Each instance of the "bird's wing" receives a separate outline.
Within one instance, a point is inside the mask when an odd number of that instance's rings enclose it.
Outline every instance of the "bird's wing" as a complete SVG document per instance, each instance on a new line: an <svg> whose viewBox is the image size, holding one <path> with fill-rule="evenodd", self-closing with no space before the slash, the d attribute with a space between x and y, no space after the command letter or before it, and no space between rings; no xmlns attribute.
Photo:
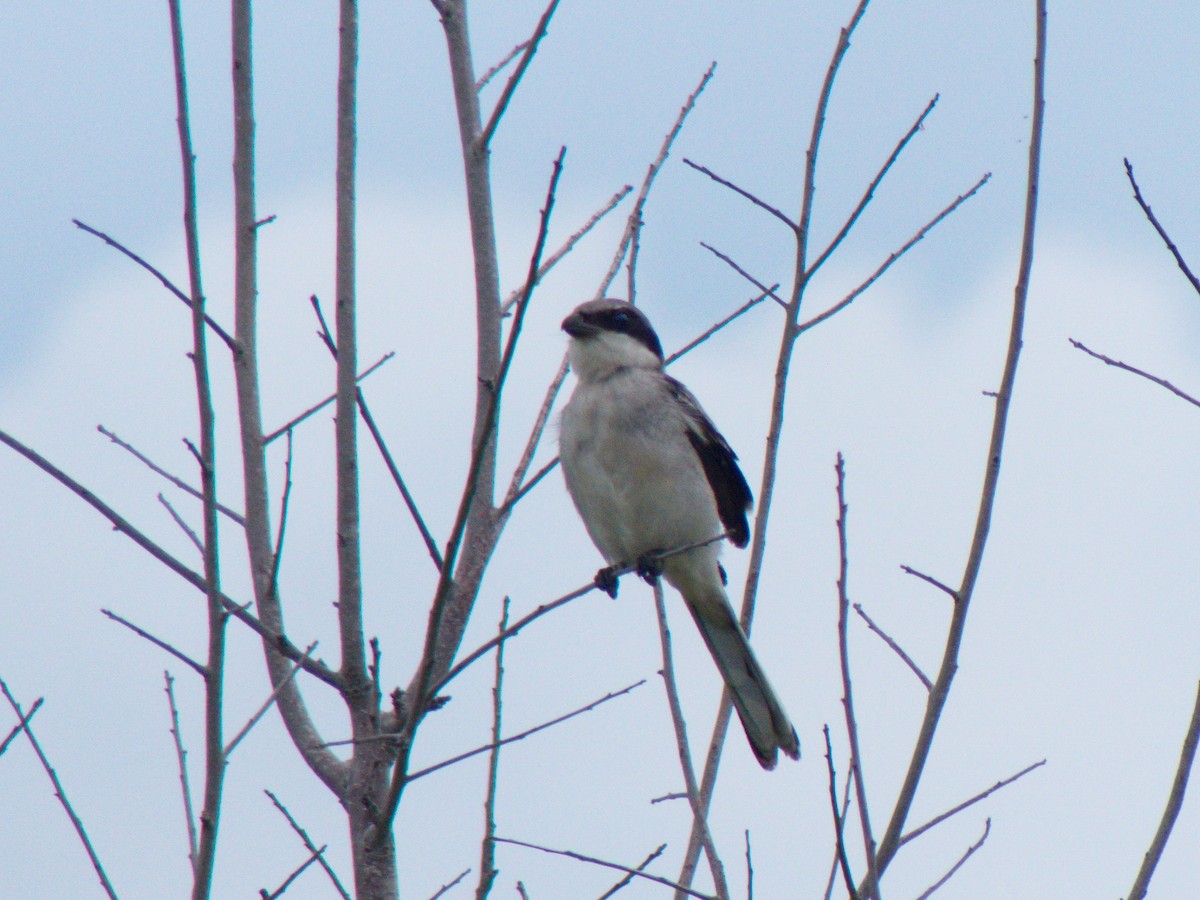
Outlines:
<svg viewBox="0 0 1200 900"><path fill-rule="evenodd" d="M668 376L663 376L673 399L682 412L687 423L686 435L697 455L716 501L719 518L729 534L731 542L738 547L745 547L749 539L749 529L746 515L753 502L751 490L737 462L737 455L713 424L689 390L680 382Z"/></svg>

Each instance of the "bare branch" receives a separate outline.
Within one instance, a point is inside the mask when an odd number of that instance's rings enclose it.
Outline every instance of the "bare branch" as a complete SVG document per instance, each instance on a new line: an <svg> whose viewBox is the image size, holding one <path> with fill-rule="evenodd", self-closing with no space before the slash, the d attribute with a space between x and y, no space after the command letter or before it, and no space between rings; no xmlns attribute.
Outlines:
<svg viewBox="0 0 1200 900"><path fill-rule="evenodd" d="M674 673L670 635L661 580L655 579L653 588L663 661L662 676L670 713L676 737L676 743L687 796L693 815L693 828L699 828L717 897L728 900L729 892L723 865L715 846L707 820L707 810L701 803L686 732L686 725L679 699Z"/></svg>
<svg viewBox="0 0 1200 900"><path fill-rule="evenodd" d="M475 86L477 92L481 92L486 86L495 76L512 62L518 55L528 47L530 41L526 40L519 43L506 54L502 59L492 66L482 75L477 80Z"/></svg>
<svg viewBox="0 0 1200 900"><path fill-rule="evenodd" d="M535 484L557 464L557 457L539 471L529 483L522 485L547 424L555 399L565 380L569 367L568 356L564 354L557 372L548 387L520 460L514 470L505 499L497 511L497 517L502 520L510 514L513 507Z"/></svg>
<svg viewBox="0 0 1200 900"><path fill-rule="evenodd" d="M462 871L456 878L440 887L430 898L430 900L437 900L445 895L454 887L459 883L470 873L471 869L469 868Z"/></svg>
<svg viewBox="0 0 1200 900"><path fill-rule="evenodd" d="M203 500L203 494L183 480L160 467L135 448L102 425L98 425L96 430L115 444L128 452L154 472L167 480L194 498ZM222 504L218 504L219 511L238 524L244 526L245 522L242 515Z"/></svg>
<svg viewBox="0 0 1200 900"><path fill-rule="evenodd" d="M860 603L854 603L853 608L866 623L870 629L880 637L901 659L913 672L925 687L927 691L932 689L932 683L900 645L878 626L865 611Z"/></svg>
<svg viewBox="0 0 1200 900"><path fill-rule="evenodd" d="M314 849L303 863L293 871L275 891L269 892L261 888L259 892L262 900L274 900L283 895L286 891L309 867L323 856L327 846L323 846L318 849Z"/></svg>
<svg viewBox="0 0 1200 900"><path fill-rule="evenodd" d="M649 854L636 868L633 872L627 873L624 877L598 898L598 900L608 900L621 890L632 882L637 873L641 873L656 859L665 851L667 845L664 843Z"/></svg>
<svg viewBox="0 0 1200 900"><path fill-rule="evenodd" d="M1175 259L1177 264L1196 292L1200 295L1200 280L1191 270L1178 249L1145 200L1135 178L1133 168L1128 158L1124 158L1124 165L1128 179L1133 189L1135 198L1145 215L1157 232Z"/></svg>
<svg viewBox="0 0 1200 900"><path fill-rule="evenodd" d="M894 252L863 282L832 307L798 326L797 334L801 334L831 317L849 305L879 279L888 269L926 236L926 234L982 188L990 179L992 173L986 173L967 191L960 195L916 232L907 242Z"/></svg>
<svg viewBox="0 0 1200 900"><path fill-rule="evenodd" d="M908 143L923 127L925 119L930 115L937 103L940 95L935 94L906 134L902 137L870 183L856 207L827 247L808 268L806 277L810 278L839 246L857 221L873 197L875 192Z"/></svg>
<svg viewBox="0 0 1200 900"><path fill-rule="evenodd" d="M1094 351L1090 349L1080 342L1072 338L1068 338L1069 342L1076 348L1090 356L1103 362L1108 365L1136 374L1168 390L1182 399L1200 408L1200 401L1175 386L1170 382L1136 367Z"/></svg>
<svg viewBox="0 0 1200 900"><path fill-rule="evenodd" d="M3 741L0 741L0 757L4 754L13 741L20 735L28 723L42 706L45 698L38 698L31 707L29 711L19 718L18 723L10 731Z"/></svg>
<svg viewBox="0 0 1200 900"><path fill-rule="evenodd" d="M488 776L485 800L485 812L484 833L481 843L481 857L479 881L476 890L476 900L484 900L490 892L498 872L495 867L495 805L498 777L499 751L501 744L502 712L502 692L504 671L503 662L505 642L501 639L497 646L493 687L492 749L489 757ZM507 595L502 602L502 612L497 633L503 634L507 626L511 599Z"/></svg>
<svg viewBox="0 0 1200 900"><path fill-rule="evenodd" d="M848 622L849 618L847 529L846 524L848 508L845 498L845 482L844 459L839 450L836 462L838 514L837 525L839 552L839 573L837 581L839 607L838 622L838 643L843 692L843 704L851 757L851 776L854 782L867 866L864 895L867 899L880 897L876 855L876 843L871 828L856 717L853 703L852 682L848 650Z"/></svg>
<svg viewBox="0 0 1200 900"><path fill-rule="evenodd" d="M496 837L497 841L540 851L545 853L564 856L591 864L613 869L669 887L688 896L699 898L703 900L716 900L712 896L695 891L685 886L656 875L649 874L614 863L566 850L557 850L530 843L508 838Z"/></svg>
<svg viewBox="0 0 1200 900"><path fill-rule="evenodd" d="M319 849L314 845L306 831L298 823L287 808L281 802L276 795L269 790L263 790L301 839L304 845L316 859L325 871L333 885L343 900L351 900L351 896L324 857L323 848Z"/></svg>
<svg viewBox="0 0 1200 900"><path fill-rule="evenodd" d="M169 653L191 667L203 678L207 676L207 671L206 667L165 641L158 638L119 615L107 609L101 609L102 614L114 621L125 626L139 636Z"/></svg>
<svg viewBox="0 0 1200 900"><path fill-rule="evenodd" d="M682 160L684 164L707 176L717 183L731 190L772 215L782 222L793 232L797 230L798 225L777 208L764 201L751 192L718 175L708 168L686 158Z"/></svg>
<svg viewBox="0 0 1200 900"><path fill-rule="evenodd" d="M1046 34L1046 0L1037 0L1033 101L1022 250L1014 294L1012 320L1001 386L995 399L996 407L976 525L950 625L942 663L929 698L909 766L878 854L881 873L893 859L931 749L934 736L958 666L958 657L965 630L966 618L981 567L998 486L1009 408L1011 403L1022 342L1023 328L1033 259L1044 114Z"/></svg>
<svg viewBox="0 0 1200 900"><path fill-rule="evenodd" d="M750 834L748 828L745 831L745 854L747 873L747 900L753 900L754 894L754 873L751 855L751 849Z"/></svg>
<svg viewBox="0 0 1200 900"><path fill-rule="evenodd" d="M266 435L263 439L264 445L268 445L293 429L302 422L328 406L336 400L336 393L330 395L318 403L310 407L278 428ZM373 364L357 376L356 382L360 383L396 356L394 351L389 351Z"/></svg>
<svg viewBox="0 0 1200 900"><path fill-rule="evenodd" d="M958 595L957 591L935 578L906 565L900 565L902 571L932 585L947 594L953 600L957 603L958 599Z"/></svg>
<svg viewBox="0 0 1200 900"><path fill-rule="evenodd" d="M485 153L489 147L494 133L521 80L528 68L542 40L546 34L549 23L558 5L561 0L551 0L537 24L533 34L526 44L519 63L506 84L487 123L483 128L478 139L478 148Z"/></svg>
<svg viewBox="0 0 1200 900"><path fill-rule="evenodd" d="M172 736L176 754L187 830L189 851L188 855L193 871L193 876L197 876L198 858L198 843L192 799L186 764L187 753L183 744L176 701L173 688L174 680L168 671L164 671L165 691L168 699L171 722L170 732Z"/></svg>
<svg viewBox="0 0 1200 900"><path fill-rule="evenodd" d="M303 658L295 663L286 679L276 686L268 698L250 718L238 733L225 746L223 756L226 762L236 747L275 703L279 695L291 682L302 667L302 663L307 660L318 644L314 641L306 650Z"/></svg>
<svg viewBox="0 0 1200 900"><path fill-rule="evenodd" d="M203 555L204 547L202 540L174 508L161 492L156 495L160 504L164 506L173 520Z"/></svg>
<svg viewBox="0 0 1200 900"><path fill-rule="evenodd" d="M168 290L190 308L193 306L191 298L170 281L164 274L141 257L110 236L76 219L72 219L72 223L82 230L99 238L108 245L118 250L158 279ZM235 341L219 324L208 315L204 314L204 321L232 351L236 351Z"/></svg>
<svg viewBox="0 0 1200 900"><path fill-rule="evenodd" d="M111 900L117 900L117 895L89 838L82 821L73 808L57 775L32 731L28 722L39 703L30 711L29 715L25 715L4 680L0 677L0 690L21 722L21 727L53 786L55 795L67 814L87 854L104 890Z"/></svg>
<svg viewBox="0 0 1200 900"><path fill-rule="evenodd" d="M1142 900L1146 895L1152 877L1170 836L1181 808L1200 739L1200 687L1197 696L1184 740L1177 769L1161 820L1128 896L1128 900Z"/></svg>
<svg viewBox="0 0 1200 900"><path fill-rule="evenodd" d="M826 755L831 812L834 820L835 838L835 867L840 866L846 888L851 900L859 900L851 871L844 840L845 808L839 810L839 803L837 797L836 773L832 756L832 747L829 727L827 723L823 728L826 747ZM843 806L848 805L850 788L852 779L848 778L846 784L846 802ZM831 892L834 873L831 872L829 887L826 892L826 898Z"/></svg>
<svg viewBox="0 0 1200 900"><path fill-rule="evenodd" d="M778 283L753 297L732 313L711 326L694 339L667 357L664 362L664 366L669 365L709 339L732 322L773 294L779 286Z"/></svg>
<svg viewBox="0 0 1200 900"><path fill-rule="evenodd" d="M970 846L950 870L938 881L919 896L916 900L925 900L946 883L985 842L990 832L990 817L985 822L985 829L979 840Z"/></svg>
<svg viewBox="0 0 1200 900"><path fill-rule="evenodd" d="M934 818L903 836L900 841L901 845L907 843L944 821L1023 777L1027 774L1046 764L1047 760L1043 759L1030 765L1013 775L1000 781Z"/></svg>
<svg viewBox="0 0 1200 900"><path fill-rule="evenodd" d="M472 757L504 745L522 740L536 733L592 710L605 703L629 693L645 683L645 678L626 687L608 694L590 703L519 733L468 751L446 760L408 774L407 779L410 782ZM493 838L498 842L501 838Z"/></svg>
<svg viewBox="0 0 1200 900"><path fill-rule="evenodd" d="M756 278L741 266L729 256L706 242L701 241L700 245L726 264L738 274L751 283L761 292L773 299L781 308L788 309L788 302L775 293L778 283L774 288L770 287Z"/></svg>

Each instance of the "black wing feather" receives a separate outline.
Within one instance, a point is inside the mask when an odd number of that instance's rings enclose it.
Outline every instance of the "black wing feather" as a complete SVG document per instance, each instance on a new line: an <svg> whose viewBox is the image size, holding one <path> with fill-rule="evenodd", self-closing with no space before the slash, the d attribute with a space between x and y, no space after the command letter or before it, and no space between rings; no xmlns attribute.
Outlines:
<svg viewBox="0 0 1200 900"><path fill-rule="evenodd" d="M730 541L739 548L745 547L750 539L747 513L753 502L752 492L737 462L738 457L704 412L695 398L680 382L667 376L666 380L674 398L687 412L691 425L685 433L698 456L716 502L719 518L729 534Z"/></svg>

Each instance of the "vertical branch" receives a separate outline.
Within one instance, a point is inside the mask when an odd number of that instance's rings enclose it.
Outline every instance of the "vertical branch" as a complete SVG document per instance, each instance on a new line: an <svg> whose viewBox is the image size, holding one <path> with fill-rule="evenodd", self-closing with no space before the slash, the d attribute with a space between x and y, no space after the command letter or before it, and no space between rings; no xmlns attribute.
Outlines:
<svg viewBox="0 0 1200 900"><path fill-rule="evenodd" d="M1128 900L1143 900L1147 893L1151 879L1172 831L1182 805L1200 737L1200 687L1197 696L1181 752L1180 759L1165 809L1158 828L1128 895Z"/></svg>
<svg viewBox="0 0 1200 900"><path fill-rule="evenodd" d="M223 732L223 688L226 614L223 607L220 585L215 452L215 417L209 377L206 342L205 301L202 284L196 205L195 158L191 140L180 0L169 0L176 93L177 119L183 186L183 216L189 274L193 340L192 360L195 378L199 426L199 460L203 509L203 566L207 602L208 650L205 672L205 782L199 844L193 841L194 859L193 900L209 897L216 851L225 767ZM189 831L193 827L189 809Z"/></svg>
<svg viewBox="0 0 1200 900"><path fill-rule="evenodd" d="M854 709L848 650L849 599L848 594L848 556L846 523L848 508L845 499L845 483L844 460L839 451L836 466L837 479L839 558L838 597L839 602L838 629L839 656L843 688L843 704L851 756L851 770L848 777L853 779L857 800L867 866L864 895L868 899L880 897L876 865L876 843L871 829L857 724Z"/></svg>
<svg viewBox="0 0 1200 900"><path fill-rule="evenodd" d="M187 774L186 761L187 754L182 742L178 712L173 689L174 680L168 672L164 671L165 689L168 698L171 721L171 732L176 750L188 837L189 857L195 879L198 863L198 850L195 820L190 787Z"/></svg>
<svg viewBox="0 0 1200 900"><path fill-rule="evenodd" d="M662 676L675 733L678 752L688 800L693 813L693 825L701 830L703 845L713 879L717 897L728 900L729 891L722 862L716 850L707 821L706 812L701 803L686 732L686 724L679 700L674 672L670 633L667 621L664 597L661 581L656 579L653 588L663 661ZM676 897L682 899L683 893L677 890Z"/></svg>
<svg viewBox="0 0 1200 900"><path fill-rule="evenodd" d="M510 598L506 596L503 601L502 612L498 632L501 637L496 646L495 677L492 691L493 699L492 744L489 756L488 779L485 803L485 828L481 848L480 878L476 891L476 900L484 900L489 894L498 872L495 868L495 803L498 775L499 756L501 745L502 715L503 659L505 646L504 633L508 626Z"/></svg>
<svg viewBox="0 0 1200 900"><path fill-rule="evenodd" d="M878 852L878 874L882 874L898 849L902 832L932 746L932 742L953 681L971 599L981 566L998 485L1005 433L1022 341L1023 328L1033 256L1044 115L1046 36L1047 22L1046 0L1037 0L1032 114L1022 248L1014 296L1010 334L1002 380L995 397L996 406L983 486L973 539L955 605L940 670L928 698L926 710L906 776Z"/></svg>
<svg viewBox="0 0 1200 900"><path fill-rule="evenodd" d="M795 340L799 333L798 324L801 305L808 282L807 247L815 188L816 162L832 88L842 61L850 45L850 38L865 13L869 0L860 0L848 24L842 29L823 83L814 114L810 140L806 154L801 212L795 231L796 251L793 286L781 337L774 379L770 422L767 435L762 478L753 528L753 536L740 616L743 628L750 633L766 545L767 529L776 476L777 457L783 428L786 389ZM701 784L701 800L706 810L711 800L732 708L728 690L723 692L710 743ZM694 826L679 880L683 885L691 883L701 844L699 831Z"/></svg>
<svg viewBox="0 0 1200 900"><path fill-rule="evenodd" d="M274 555L268 508L268 491L257 354L257 225L255 215L255 127L253 97L251 0L232 0L232 67L234 130L234 279L235 335L234 372L236 384L245 503L245 530L256 608L268 634L284 634L282 607L274 580ZM297 685L292 681L277 697L279 710L293 742L314 773L340 798L345 790L344 765L325 744L308 715ZM272 640L264 637L264 653L273 688L285 683L292 667Z"/></svg>

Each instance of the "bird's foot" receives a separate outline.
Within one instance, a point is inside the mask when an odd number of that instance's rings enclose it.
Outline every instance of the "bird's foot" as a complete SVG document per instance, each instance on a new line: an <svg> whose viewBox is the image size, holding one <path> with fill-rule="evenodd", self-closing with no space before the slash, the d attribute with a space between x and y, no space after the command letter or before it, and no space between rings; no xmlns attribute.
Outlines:
<svg viewBox="0 0 1200 900"><path fill-rule="evenodd" d="M618 589L618 577L614 574L614 567L608 566L597 571L594 579L594 583L597 588L607 594L614 599L617 597Z"/></svg>
<svg viewBox="0 0 1200 900"><path fill-rule="evenodd" d="M663 567L662 561L658 553L652 552L638 558L635 565L635 573L649 584L654 585L662 573Z"/></svg>
<svg viewBox="0 0 1200 900"><path fill-rule="evenodd" d="M721 582L722 586L728 586L728 577L726 571L721 563L717 563L718 572Z"/></svg>

